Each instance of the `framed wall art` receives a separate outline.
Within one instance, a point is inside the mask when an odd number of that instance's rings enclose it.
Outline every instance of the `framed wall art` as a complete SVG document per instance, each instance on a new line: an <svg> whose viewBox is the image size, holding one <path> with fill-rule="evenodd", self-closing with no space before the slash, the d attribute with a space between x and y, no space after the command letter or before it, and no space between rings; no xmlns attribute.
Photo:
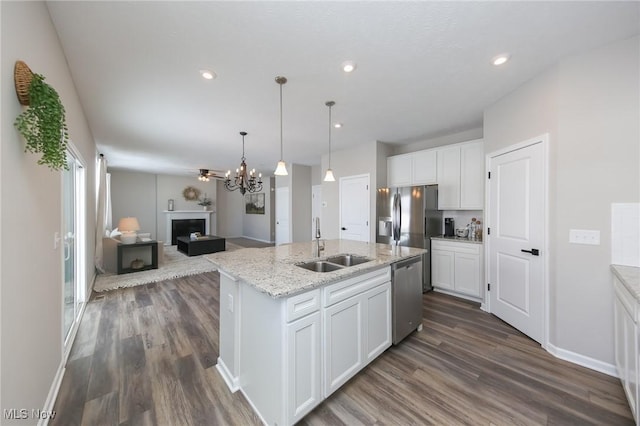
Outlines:
<svg viewBox="0 0 640 426"><path fill-rule="evenodd" d="M245 214L265 214L265 193L258 193L256 194L245 194Z"/></svg>

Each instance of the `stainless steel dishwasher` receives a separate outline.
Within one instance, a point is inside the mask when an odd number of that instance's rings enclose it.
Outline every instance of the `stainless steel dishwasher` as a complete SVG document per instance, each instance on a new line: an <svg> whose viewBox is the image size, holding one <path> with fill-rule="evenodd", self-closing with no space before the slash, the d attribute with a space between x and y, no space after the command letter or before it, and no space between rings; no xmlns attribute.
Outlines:
<svg viewBox="0 0 640 426"><path fill-rule="evenodd" d="M392 279L392 313L393 317L392 332L393 344L396 345L407 336L415 329L422 330L422 256L417 256L412 258L400 261L391 265Z"/></svg>

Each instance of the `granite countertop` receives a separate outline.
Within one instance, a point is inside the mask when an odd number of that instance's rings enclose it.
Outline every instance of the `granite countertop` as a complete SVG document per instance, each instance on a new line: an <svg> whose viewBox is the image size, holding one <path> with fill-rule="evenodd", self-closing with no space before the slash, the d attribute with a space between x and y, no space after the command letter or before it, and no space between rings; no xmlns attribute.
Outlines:
<svg viewBox="0 0 640 426"><path fill-rule="evenodd" d="M469 240L468 238L462 237L452 237L441 235L437 236L434 236L430 238L433 240L441 240L459 242L465 243L478 244L482 245L484 241L480 240Z"/></svg>
<svg viewBox="0 0 640 426"><path fill-rule="evenodd" d="M610 267L613 272L634 297L640 302L640 268L636 267L619 265L611 265Z"/></svg>
<svg viewBox="0 0 640 426"><path fill-rule="evenodd" d="M416 256L427 252L427 250L415 248L346 240L325 240L325 249L319 258L314 255L315 242L306 242L286 244L274 247L260 248L248 248L227 252L220 252L204 256L223 272L250 285L274 298L284 297L329 284L372 270L379 269L400 260ZM373 261L329 272L314 272L296 266L297 263L315 260L321 260L338 254L351 254L373 258Z"/></svg>

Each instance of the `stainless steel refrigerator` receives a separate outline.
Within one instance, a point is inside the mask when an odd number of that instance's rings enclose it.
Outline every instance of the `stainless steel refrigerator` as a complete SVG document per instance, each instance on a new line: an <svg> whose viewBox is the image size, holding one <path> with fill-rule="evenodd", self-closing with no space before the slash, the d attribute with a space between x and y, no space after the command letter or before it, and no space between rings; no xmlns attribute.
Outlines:
<svg viewBox="0 0 640 426"><path fill-rule="evenodd" d="M427 186L418 186L390 188L379 188L377 192L377 224L376 239L378 243L399 245L427 249L428 253L423 256L423 292L431 290L431 236L442 235L442 211L437 210L438 204L438 185L429 185Z"/></svg>

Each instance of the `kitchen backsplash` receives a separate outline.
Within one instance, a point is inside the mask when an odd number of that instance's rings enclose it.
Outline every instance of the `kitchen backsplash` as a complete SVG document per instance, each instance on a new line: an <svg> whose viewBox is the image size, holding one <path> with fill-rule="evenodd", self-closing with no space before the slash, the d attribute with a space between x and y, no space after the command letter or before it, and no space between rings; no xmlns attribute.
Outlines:
<svg viewBox="0 0 640 426"><path fill-rule="evenodd" d="M481 221L484 229L484 219L482 210L460 210L448 211L444 210L443 213L443 224L444 222L444 218L450 217L454 218L455 228L465 228L467 224L471 224L471 219L474 218ZM444 224L443 227L444 230Z"/></svg>

